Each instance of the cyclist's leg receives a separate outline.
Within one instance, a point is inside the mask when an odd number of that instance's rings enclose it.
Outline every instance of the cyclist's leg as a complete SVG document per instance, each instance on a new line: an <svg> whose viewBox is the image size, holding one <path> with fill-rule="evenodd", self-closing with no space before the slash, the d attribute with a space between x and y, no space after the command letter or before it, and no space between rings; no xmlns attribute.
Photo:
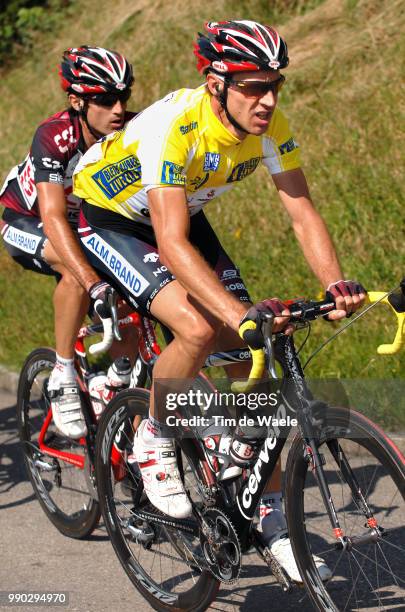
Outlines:
<svg viewBox="0 0 405 612"><path fill-rule="evenodd" d="M2 232L5 245L12 258L26 269L44 274L56 276L59 282L55 291L55 323L56 351L57 355L56 364L49 379L48 389L52 398L51 402L54 420L58 429L67 436L75 439L85 435L87 430L81 408L79 393L73 361L73 348L77 332L84 315L87 301L81 309L83 298L87 298L80 290L78 298L76 282L65 268L61 266L60 262L46 238L40 218L32 216L20 214L7 209L3 215L3 220L6 224Z"/></svg>
<svg viewBox="0 0 405 612"><path fill-rule="evenodd" d="M61 389L71 389L73 393L71 397L66 397L66 390L63 398L59 396L57 406L56 401L52 401L53 414L58 427L62 432L75 439L85 434L87 430L82 410L74 363L75 354L74 349L77 335L85 317L89 310L90 300L86 291L76 278L62 262L50 242L46 239L42 254L43 259L61 276L53 294L55 341L57 360L56 365L51 375L49 388L59 393ZM123 332L121 342L115 341L109 352L113 359L124 354L128 356L133 364L137 348L137 334L135 329L129 328ZM67 428L63 425L58 413L64 410L63 403L65 399L69 407L69 418L75 418ZM125 315L125 309L120 309L120 314Z"/></svg>
<svg viewBox="0 0 405 612"><path fill-rule="evenodd" d="M198 220L199 235L203 235L205 242L197 245L207 259L207 243L213 266L221 282L226 290L231 292L241 301L249 305L251 301L245 284L241 276L240 271L223 248L205 217ZM266 543L276 542L280 534L287 535L287 525L283 511L282 498L282 479L281 458L279 458L270 480L266 485L260 504L260 520ZM221 351L240 348L242 342L238 334L227 326L221 328L216 344L216 350ZM284 539L276 545L279 561L291 573L296 567L289 540ZM245 378L249 375L251 366L250 362L229 365L225 369L229 378Z"/></svg>
<svg viewBox="0 0 405 612"><path fill-rule="evenodd" d="M170 328L175 338L162 352L154 366L154 380L169 379L184 390L184 380L195 377L213 346L216 334L221 324L188 295L184 289L161 262L152 238L139 225L117 220L119 232L93 225L83 214L100 214L84 209L80 223L79 233L90 263L102 273L108 275L110 281L141 314L154 317ZM191 506L179 476L173 438L163 438L163 418L155 407L154 395L156 384L154 386L151 402L151 414L148 421L138 428L134 445L134 452L142 472L146 492L153 504L166 513L179 517L188 515L191 511ZM99 217L97 223L101 224L103 219Z"/></svg>
<svg viewBox="0 0 405 612"><path fill-rule="evenodd" d="M73 359L74 355L74 346L79 329L88 310L90 302L86 291L77 280L75 276L63 265L50 242L46 241L43 251L43 257L53 270L59 273L61 277L54 291L53 297L54 311L55 338L56 350L57 354L66 359Z"/></svg>
<svg viewBox="0 0 405 612"><path fill-rule="evenodd" d="M152 229L124 218L120 215L95 209L96 207L84 206L80 221L79 234L89 262L103 275L107 276L110 281L125 298L140 313L147 316L152 316L168 327L174 335L174 340L164 350L154 366L154 378L187 378L194 377L202 366L207 355L214 345L214 341L221 324L190 296L161 262L157 250ZM106 229L113 225L114 230Z"/></svg>
<svg viewBox="0 0 405 612"><path fill-rule="evenodd" d="M5 246L11 257L24 268L39 273L56 276L60 280L60 275L57 270L53 269L44 256L44 248L47 241L40 218L21 214L7 208L3 215L4 226L2 230L2 234ZM79 391L75 382L75 374L73 364L73 354L64 353L64 347L57 346L57 361L49 379L48 388L52 396L52 408L55 424L62 433L73 438L79 438L87 432L79 399ZM62 354L68 354L67 358L59 356L58 350L62 350ZM66 378L65 382L62 377Z"/></svg>

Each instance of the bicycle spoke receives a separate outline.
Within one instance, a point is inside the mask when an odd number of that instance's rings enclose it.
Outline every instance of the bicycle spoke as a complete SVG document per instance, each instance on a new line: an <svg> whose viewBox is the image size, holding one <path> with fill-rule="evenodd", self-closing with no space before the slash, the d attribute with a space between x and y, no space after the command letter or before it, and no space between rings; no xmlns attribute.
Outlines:
<svg viewBox="0 0 405 612"><path fill-rule="evenodd" d="M294 535L300 543L296 552L301 564L311 576L311 581L307 580L306 585L313 601L322 609L326 596L332 600L337 609L347 611L358 610L391 609L405 605L405 506L400 484L403 479L403 464L401 458L370 423L353 410L350 414L350 429L344 429L348 413L343 409L333 408L331 417L336 423L336 429L347 435L347 442L342 434L340 439L348 465L352 471L372 516L383 530L382 537L376 540L366 518L366 514L356 499L341 470L342 460L336 461L332 453L324 451L321 443L320 450L324 457L323 470L342 531L342 536L349 539L339 551L336 547L337 542L331 529L329 516L312 479L308 477L308 467L303 473L301 467L294 473L294 465L290 459L289 467L296 476L289 480L294 501L289 516L289 528L294 543ZM309 552L323 557L333 576L324 584L308 561ZM294 454L302 467L302 442L297 437ZM304 522L294 521L294 517L304 515ZM306 531L306 540L300 537L300 529ZM297 495L296 490L303 491L304 495Z"/></svg>
<svg viewBox="0 0 405 612"><path fill-rule="evenodd" d="M358 566L361 573L365 579L370 588L370 590L374 595L378 602L380 603L384 610L387 609L383 605L380 598L377 595L374 590L373 586L369 580L367 575L364 571L363 568L357 560L354 554L352 556L354 560Z"/></svg>

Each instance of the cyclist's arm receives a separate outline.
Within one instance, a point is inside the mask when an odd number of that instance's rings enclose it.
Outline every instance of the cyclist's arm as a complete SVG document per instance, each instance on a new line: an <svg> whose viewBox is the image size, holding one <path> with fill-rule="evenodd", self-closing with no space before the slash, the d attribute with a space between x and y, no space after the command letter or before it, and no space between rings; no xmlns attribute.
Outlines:
<svg viewBox="0 0 405 612"><path fill-rule="evenodd" d="M148 191L149 208L154 229L161 261L176 277L181 284L195 299L220 320L224 322L237 332L240 320L247 310L247 306L238 301L232 294L226 291L215 273L191 243L189 237L190 218L185 194L182 187L154 188Z"/></svg>
<svg viewBox="0 0 405 612"><path fill-rule="evenodd" d="M291 219L293 228L304 255L310 267L325 289L332 283L344 278L333 243L325 223L321 216L316 210L312 202L304 173L300 168L273 175L273 180L277 189L282 202ZM338 297L336 306L340 309L346 309L345 300ZM337 311L330 314L329 319L344 317L344 312ZM349 299L356 305L361 301L355 296Z"/></svg>
<svg viewBox="0 0 405 612"><path fill-rule="evenodd" d="M57 255L65 267L67 267L87 291L92 285L100 280L99 276L88 263L81 249L78 241L74 233L67 220L67 208L65 194L63 185L44 182L41 182L36 185L37 189L40 213L43 224L44 232Z"/></svg>

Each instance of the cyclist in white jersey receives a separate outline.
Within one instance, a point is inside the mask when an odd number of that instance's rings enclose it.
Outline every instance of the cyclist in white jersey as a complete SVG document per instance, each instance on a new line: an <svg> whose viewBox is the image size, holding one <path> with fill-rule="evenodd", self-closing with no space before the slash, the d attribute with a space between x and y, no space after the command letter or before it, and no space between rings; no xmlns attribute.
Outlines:
<svg viewBox="0 0 405 612"><path fill-rule="evenodd" d="M284 80L279 71L288 65L287 45L274 29L251 21L227 21L206 23L206 35L199 34L195 49L200 72L206 75L206 85L194 91L180 89L151 106L129 123L121 133L108 137L90 149L75 170L74 193L87 201L82 209L79 232L91 263L111 276L131 303L163 323L173 332L174 339L164 350L154 366L154 379L189 379L195 376L214 346L222 350L240 345L237 331L246 318L256 321L260 310L267 309L275 314L274 331L293 332L286 319L290 312L276 298L250 307L246 302L247 293L241 279L233 285L243 285L240 295L229 287L230 278L239 276L231 261L226 275L218 262L226 256L213 236L201 210L202 206L252 173L261 161L268 168L307 261L324 288L334 294L337 309L329 316L333 321L349 315L361 306L365 298L364 288L354 281L344 280L335 250L324 222L313 206L297 154L297 144L289 132L288 123L277 107L278 92ZM145 490L151 502L164 513L177 517L189 516L191 506L178 472L173 439L161 437L164 429L152 397L149 419L138 428L133 450L143 477ZM268 486L260 508L262 530L269 546L293 580L301 581L293 556L281 504L281 472L279 468ZM321 558L316 563L322 576L327 580L331 573ZM264 344L259 332L252 332L252 345ZM248 374L243 366L237 366L233 373L235 377Z"/></svg>

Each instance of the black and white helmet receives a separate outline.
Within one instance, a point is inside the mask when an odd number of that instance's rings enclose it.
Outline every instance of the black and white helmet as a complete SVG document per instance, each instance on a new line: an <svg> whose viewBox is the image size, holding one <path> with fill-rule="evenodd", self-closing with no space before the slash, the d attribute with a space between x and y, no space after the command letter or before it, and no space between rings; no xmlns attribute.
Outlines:
<svg viewBox="0 0 405 612"><path fill-rule="evenodd" d="M197 68L203 74L209 69L222 74L230 74L241 71L276 70L285 68L288 64L288 52L286 43L274 28L247 20L237 20L233 21L208 22L204 25L208 35L200 33L194 47L194 53L198 58Z"/></svg>

